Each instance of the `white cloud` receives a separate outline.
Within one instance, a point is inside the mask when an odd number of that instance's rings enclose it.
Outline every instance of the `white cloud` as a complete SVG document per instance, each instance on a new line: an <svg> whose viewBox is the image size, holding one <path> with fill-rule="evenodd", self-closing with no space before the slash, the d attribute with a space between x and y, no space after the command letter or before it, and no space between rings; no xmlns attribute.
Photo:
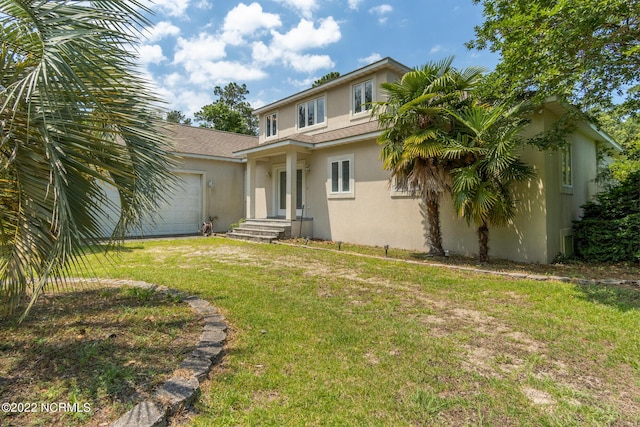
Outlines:
<svg viewBox="0 0 640 427"><path fill-rule="evenodd" d="M301 88L307 88L311 87L314 82L319 79L321 78L319 77L310 77L305 79L299 80L289 78L288 77L287 82L292 85Z"/></svg>
<svg viewBox="0 0 640 427"><path fill-rule="evenodd" d="M440 45L435 45L430 49L430 53L432 54L440 52L442 50L442 46Z"/></svg>
<svg viewBox="0 0 640 427"><path fill-rule="evenodd" d="M172 74L165 75L161 80L163 84L164 85L172 88L181 86L181 84L185 81L185 77L179 73L170 73Z"/></svg>
<svg viewBox="0 0 640 427"><path fill-rule="evenodd" d="M387 4L383 4L375 7L372 7L369 11L370 13L380 15L384 15L393 11L393 7Z"/></svg>
<svg viewBox="0 0 640 427"><path fill-rule="evenodd" d="M299 22L298 26L294 28L285 34L281 34L272 29L273 40L272 47L281 50L297 52L307 49L324 47L341 39L341 34L339 25L331 16L320 21L320 25L316 29L313 22L303 19Z"/></svg>
<svg viewBox="0 0 640 427"><path fill-rule="evenodd" d="M180 28L167 21L162 21L147 30L148 34L147 40L151 42L158 41L166 37L171 36L175 37L179 35L181 31Z"/></svg>
<svg viewBox="0 0 640 427"><path fill-rule="evenodd" d="M288 66L299 72L311 73L321 69L326 69L334 67L335 64L328 55L302 55L292 52L290 52L285 54L283 59Z"/></svg>
<svg viewBox="0 0 640 427"><path fill-rule="evenodd" d="M267 45L262 41L258 41L252 44L252 56L254 63L263 66L282 64L299 72L311 73L321 69L334 67L334 63L329 55L304 54L305 50L322 48L341 39L340 29L334 18L330 17L320 21L317 27L310 21L302 19L297 26L284 34L278 32L274 30L271 31L272 37L271 43Z"/></svg>
<svg viewBox="0 0 640 427"><path fill-rule="evenodd" d="M309 19L313 16L313 12L318 8L319 4L319 0L274 0L279 3L283 3L287 6L297 11L305 18Z"/></svg>
<svg viewBox="0 0 640 427"><path fill-rule="evenodd" d="M174 56L174 64L184 64L186 68L191 64L195 64L208 61L221 59L226 56L225 48L226 44L222 41L218 39L213 35L205 33L201 33L197 36L189 39L179 38L176 45L176 52Z"/></svg>
<svg viewBox="0 0 640 427"><path fill-rule="evenodd" d="M282 25L280 18L277 14L265 13L260 4L254 2L248 6L242 3L239 4L229 12L225 18L223 28L223 39L230 44L235 45L243 44L243 36L250 35L263 28L270 29L278 27Z"/></svg>
<svg viewBox="0 0 640 427"><path fill-rule="evenodd" d="M217 84L225 84L234 81L240 81L241 82L259 80L266 77L266 73L260 69L250 65L229 61L210 61L197 63L197 68L190 73L189 82L199 85L201 87L212 87Z"/></svg>
<svg viewBox="0 0 640 427"><path fill-rule="evenodd" d="M392 12L393 11L393 7L387 4L383 4L378 6L374 7L369 10L369 13L379 16L378 21L378 22L382 24L386 23L388 19L387 14Z"/></svg>
<svg viewBox="0 0 640 427"><path fill-rule="evenodd" d="M155 0L152 2L147 2L151 8L156 9L165 14L169 16L176 17L186 17L186 10L188 9L190 1L188 0L177 1L173 0Z"/></svg>
<svg viewBox="0 0 640 427"><path fill-rule="evenodd" d="M259 64L266 65L270 65L277 62L278 58L279 59L275 52L262 42L261 41L253 43L252 48L252 57L254 62Z"/></svg>
<svg viewBox="0 0 640 427"><path fill-rule="evenodd" d="M359 6L363 1L364 0L348 0L348 5L351 10L357 10Z"/></svg>
<svg viewBox="0 0 640 427"><path fill-rule="evenodd" d="M200 9L209 10L207 9L212 9L213 5L207 0L201 0L195 4L195 7Z"/></svg>
<svg viewBox="0 0 640 427"><path fill-rule="evenodd" d="M152 63L159 63L167 59L163 54L161 46L157 45L141 45L138 49L138 63L145 65Z"/></svg>
<svg viewBox="0 0 640 427"><path fill-rule="evenodd" d="M358 59L358 62L363 65L367 65L378 61L382 59L382 56L378 53L372 53L372 54L366 57Z"/></svg>

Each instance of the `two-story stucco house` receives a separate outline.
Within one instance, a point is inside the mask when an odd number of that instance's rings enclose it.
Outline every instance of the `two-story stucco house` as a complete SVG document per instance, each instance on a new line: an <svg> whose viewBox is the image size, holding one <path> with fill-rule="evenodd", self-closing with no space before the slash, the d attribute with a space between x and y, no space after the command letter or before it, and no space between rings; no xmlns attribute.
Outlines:
<svg viewBox="0 0 640 427"><path fill-rule="evenodd" d="M427 251L425 213L419 199L389 187L389 172L383 170L377 138L380 133L377 121L371 118L368 102L383 100L384 94L379 88L381 83L395 81L411 69L389 57L319 85L257 109L260 125L258 145L234 152L237 157L246 161L245 184L245 215L246 219L277 218L293 222L291 234L329 240ZM569 136L567 149L562 152L544 152L528 147L522 158L535 167L538 176L528 184L519 187L518 215L508 227L491 229L490 234L490 256L529 262L549 263L559 254L572 252L571 221L579 218L580 207L599 190L594 181L598 166L598 144L607 144L620 149L610 138L588 123L580 123L574 133ZM456 216L450 200L445 195L441 212L443 246L453 253L476 254L478 247L475 228ZM550 127L565 111L558 102L549 102L531 118L529 133L534 135Z"/></svg>

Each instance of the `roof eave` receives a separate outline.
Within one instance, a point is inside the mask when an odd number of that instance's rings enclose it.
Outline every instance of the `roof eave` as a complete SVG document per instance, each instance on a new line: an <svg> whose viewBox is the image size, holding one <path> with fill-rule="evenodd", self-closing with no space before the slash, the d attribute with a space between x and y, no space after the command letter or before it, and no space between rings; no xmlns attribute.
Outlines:
<svg viewBox="0 0 640 427"><path fill-rule="evenodd" d="M314 95L314 94L324 92L329 89L360 77L379 69L389 68L397 70L400 73L406 73L412 69L388 56L378 61L350 72L335 79L318 86L307 89L261 107L254 110L252 114L256 115L276 109L281 106Z"/></svg>
<svg viewBox="0 0 640 427"><path fill-rule="evenodd" d="M247 149L237 151L232 154L236 157L245 157L251 154L262 153L262 152L275 150L287 147L295 147L309 149L313 148L315 144L292 140L288 139L271 144L265 144Z"/></svg>

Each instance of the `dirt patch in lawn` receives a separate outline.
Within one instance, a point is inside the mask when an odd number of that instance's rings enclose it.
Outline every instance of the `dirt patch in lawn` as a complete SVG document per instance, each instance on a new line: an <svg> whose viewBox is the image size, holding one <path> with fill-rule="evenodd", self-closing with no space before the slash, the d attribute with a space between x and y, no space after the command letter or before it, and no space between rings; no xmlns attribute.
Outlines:
<svg viewBox="0 0 640 427"><path fill-rule="evenodd" d="M0 328L0 401L5 405L0 413L0 426L107 426L139 402L151 396L157 387L167 380L186 355L192 351L198 339L202 326L196 313L178 297L163 294L151 289L92 285L81 290L71 290L44 295L23 323L19 324L13 319L5 320Z"/></svg>

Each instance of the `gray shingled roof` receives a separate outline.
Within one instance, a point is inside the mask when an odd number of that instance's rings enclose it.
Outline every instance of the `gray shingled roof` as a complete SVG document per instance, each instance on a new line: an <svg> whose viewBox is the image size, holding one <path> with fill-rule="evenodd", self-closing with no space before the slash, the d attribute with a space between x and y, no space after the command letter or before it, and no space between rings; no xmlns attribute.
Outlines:
<svg viewBox="0 0 640 427"><path fill-rule="evenodd" d="M377 120L373 120L363 123L354 125L311 135L299 133L269 141L260 145L260 147L266 147L284 141L297 141L312 144L318 144L327 142L336 141L360 135L365 135L374 132L379 131L378 122Z"/></svg>
<svg viewBox="0 0 640 427"><path fill-rule="evenodd" d="M173 150L179 154L187 154L235 159L232 152L252 148L258 146L258 137L204 128L176 124L172 124L167 127L166 131L169 140L173 145Z"/></svg>

